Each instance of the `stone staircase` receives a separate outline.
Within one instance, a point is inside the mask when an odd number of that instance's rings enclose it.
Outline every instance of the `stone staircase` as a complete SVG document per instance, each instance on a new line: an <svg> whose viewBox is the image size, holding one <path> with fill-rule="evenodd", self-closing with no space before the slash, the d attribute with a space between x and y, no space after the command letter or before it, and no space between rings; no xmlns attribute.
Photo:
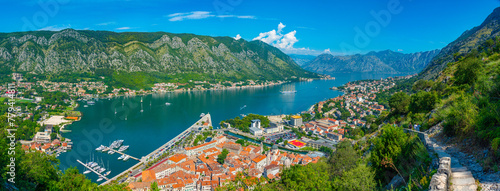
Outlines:
<svg viewBox="0 0 500 191"><path fill-rule="evenodd" d="M459 160L453 157L449 154L445 152L445 148L438 144L433 140L430 139L426 133L414 131L415 130L405 129L407 131L417 133L429 152L434 152L438 155L439 161L439 165L438 172L434 174L431 180L429 188L430 191L446 191L450 190L457 191L477 191L477 186L475 180L471 172L464 166L460 164Z"/></svg>

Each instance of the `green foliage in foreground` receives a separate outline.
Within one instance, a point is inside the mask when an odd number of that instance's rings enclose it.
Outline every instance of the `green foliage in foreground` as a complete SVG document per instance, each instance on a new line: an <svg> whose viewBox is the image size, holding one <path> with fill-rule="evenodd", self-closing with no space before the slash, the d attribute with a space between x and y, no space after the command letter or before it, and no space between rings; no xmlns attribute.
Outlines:
<svg viewBox="0 0 500 191"><path fill-rule="evenodd" d="M373 190L376 188L375 175L372 169L365 164L349 142L345 141L340 143L335 153L327 160L321 160L317 163L311 163L307 165L297 165L284 169L281 175L282 179L263 186L256 190L340 190Z"/></svg>

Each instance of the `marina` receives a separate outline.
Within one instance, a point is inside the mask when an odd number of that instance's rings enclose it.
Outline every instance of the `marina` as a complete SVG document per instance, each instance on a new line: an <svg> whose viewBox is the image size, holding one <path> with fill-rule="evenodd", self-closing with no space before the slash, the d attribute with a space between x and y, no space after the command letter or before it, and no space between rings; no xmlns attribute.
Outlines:
<svg viewBox="0 0 500 191"><path fill-rule="evenodd" d="M202 113L202 115L200 115L200 119L188 128L166 143L147 155L143 157L142 158L139 163L136 164L121 173L110 179L109 179L100 185L104 185L129 172L137 172L137 168L138 169L146 162L153 158L154 156L162 151L164 151L169 148L173 145L178 141L190 134L192 130L197 130L199 127L200 122L209 121L209 125L211 126L212 124L212 120L211 115L207 113L207 114ZM127 156L132 157L129 155L121 154L123 155L119 157L125 156L126 157L122 159L125 160ZM137 158L133 158L133 159L138 160Z"/></svg>
<svg viewBox="0 0 500 191"><path fill-rule="evenodd" d="M84 166L84 167L92 172L93 172L99 176L100 178L107 180L109 180L109 178L108 178L100 172L94 169L95 167L88 166L88 165L84 163L77 159L77 162ZM92 165L97 163L93 162ZM89 171L87 174L90 173Z"/></svg>

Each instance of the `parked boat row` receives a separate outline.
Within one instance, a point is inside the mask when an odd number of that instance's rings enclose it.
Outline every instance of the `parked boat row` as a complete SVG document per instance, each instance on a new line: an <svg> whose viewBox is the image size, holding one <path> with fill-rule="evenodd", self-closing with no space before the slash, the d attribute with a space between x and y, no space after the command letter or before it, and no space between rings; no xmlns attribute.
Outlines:
<svg viewBox="0 0 500 191"><path fill-rule="evenodd" d="M99 159L95 160L92 158L90 162L82 163L86 169L83 173L84 174L88 174L92 172L96 172L99 176L98 180L97 178L97 182L98 182L103 180L105 176L109 175L111 172L111 170L109 168L109 160L107 165L108 171L105 170L107 170L102 159L101 159L99 164Z"/></svg>

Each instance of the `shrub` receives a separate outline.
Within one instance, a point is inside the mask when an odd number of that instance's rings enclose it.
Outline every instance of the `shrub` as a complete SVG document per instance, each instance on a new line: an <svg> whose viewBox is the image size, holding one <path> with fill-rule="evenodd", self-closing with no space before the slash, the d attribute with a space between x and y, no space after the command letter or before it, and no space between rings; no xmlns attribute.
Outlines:
<svg viewBox="0 0 500 191"><path fill-rule="evenodd" d="M478 113L478 109L476 105L471 101L472 98L466 95L462 94L453 101L449 107L442 111L442 115L444 115L444 132L449 135L467 135L472 132L473 132L475 124L477 120Z"/></svg>

